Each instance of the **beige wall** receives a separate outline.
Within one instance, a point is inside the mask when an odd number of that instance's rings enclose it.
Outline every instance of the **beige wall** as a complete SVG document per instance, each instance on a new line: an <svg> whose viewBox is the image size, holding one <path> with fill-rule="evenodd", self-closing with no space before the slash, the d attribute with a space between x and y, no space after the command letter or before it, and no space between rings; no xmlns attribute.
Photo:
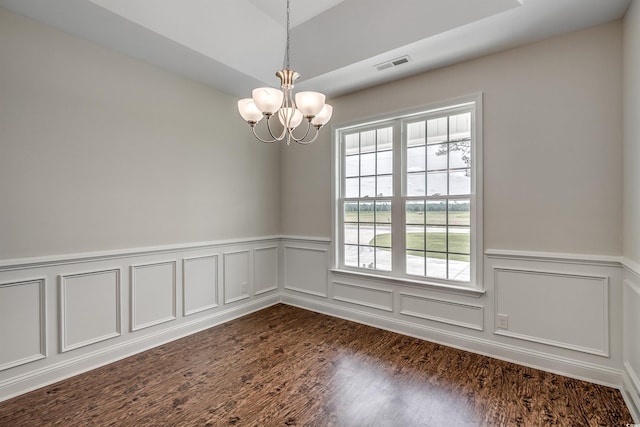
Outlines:
<svg viewBox="0 0 640 427"><path fill-rule="evenodd" d="M214 90L0 9L0 204L0 259L280 234L331 237L331 190L330 128L325 130L318 144L308 147L292 146L285 149L255 143L235 111L235 99ZM622 23L616 22L448 67L332 100L335 107L334 124L365 118L476 92L484 92L484 133L485 248L620 255L622 246ZM640 175L627 165L625 206L626 256L640 261L640 200L629 183L637 183ZM635 58L633 67L627 62L627 86L637 85L637 44L626 43L627 58ZM639 154L637 120L626 122L626 151ZM632 5L633 17L628 17L625 32L637 35L638 6ZM628 115L637 112L638 95L625 97Z"/></svg>
<svg viewBox="0 0 640 427"><path fill-rule="evenodd" d="M621 21L611 23L463 63L334 99L334 124L406 109L475 92L484 92L484 232L486 249L501 249L617 255L622 253L622 38ZM326 132L321 142L311 147L295 147L282 153L282 232L289 235L331 236L331 201L330 132Z"/></svg>
<svg viewBox="0 0 640 427"><path fill-rule="evenodd" d="M640 109L640 5L638 1L633 1L624 19L624 136L624 240L624 256L636 263L640 263Z"/></svg>
<svg viewBox="0 0 640 427"><path fill-rule="evenodd" d="M235 99L209 88L30 20L0 8L0 259L138 247L279 234L279 151L276 147L257 144L236 112Z"/></svg>

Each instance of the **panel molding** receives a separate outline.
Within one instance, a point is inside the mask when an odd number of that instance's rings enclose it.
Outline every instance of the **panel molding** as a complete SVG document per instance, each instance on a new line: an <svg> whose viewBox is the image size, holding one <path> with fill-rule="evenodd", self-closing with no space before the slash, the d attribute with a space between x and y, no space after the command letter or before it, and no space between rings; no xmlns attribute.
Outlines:
<svg viewBox="0 0 640 427"><path fill-rule="evenodd" d="M211 254L205 255L187 257L182 258L182 270L183 278L182 283L183 299L182 297L183 305L183 312L184 316L187 316L218 307L218 254ZM189 310L187 307L188 284L187 277L187 266L189 262L206 259L210 258L213 259L214 267L214 303L205 305Z"/></svg>
<svg viewBox="0 0 640 427"><path fill-rule="evenodd" d="M0 371L2 371L46 358L48 354L47 337L47 320L46 297L46 277L38 277L38 278L0 283L0 288L6 287L21 286L33 284L37 284L38 288L39 337L38 336L39 348L39 352L35 354L5 363L0 365Z"/></svg>
<svg viewBox="0 0 640 427"><path fill-rule="evenodd" d="M393 291L369 286L356 284L346 283L334 280L332 282L334 286L334 294L332 297L333 300L341 301L349 303L385 311L389 312L393 312ZM386 306L346 297L336 296L335 291L336 285L341 286L349 287L358 289L362 289L366 291L372 291L376 293L384 294L390 298L390 304Z"/></svg>
<svg viewBox="0 0 640 427"><path fill-rule="evenodd" d="M116 337L121 335L121 268L110 268L78 273L59 275L59 293L60 297L59 304L59 319L60 349L61 353L90 345ZM68 345L67 312L67 302L66 298L67 294L67 280L71 278L77 278L102 274L105 273L115 273L115 299L116 303L115 310L115 315L116 323L114 332L73 344Z"/></svg>
<svg viewBox="0 0 640 427"><path fill-rule="evenodd" d="M602 348L591 348L525 334L516 333L502 329L494 328L494 334L556 347L604 357L609 357L609 312L608 308L609 302L609 277L598 275L553 272L535 269L527 269L493 266L494 292L494 319L497 317L500 291L499 288L498 273L503 272L529 274L547 276L571 278L577 278L602 282L603 335L601 338Z"/></svg>
<svg viewBox="0 0 640 427"><path fill-rule="evenodd" d="M269 292L271 292L278 289L278 285L280 276L280 273L278 268L279 264L279 256L278 252L279 246L271 246L267 247L254 248L254 262L253 277L254 287L257 282L256 277L256 271L255 264L256 254L262 251L270 251L275 250L275 255L276 259L275 263L276 271L276 275L275 279L274 286L258 290L254 290L254 295L260 295Z"/></svg>
<svg viewBox="0 0 640 427"><path fill-rule="evenodd" d="M130 277L131 275L130 285L131 293L130 291L131 332L133 332L153 326L168 322L176 319L176 274L177 260L170 260L168 261L163 261L132 265L130 267ZM158 319L142 324L137 324L136 305L136 270L159 265L171 265L172 269L172 274L171 278L172 282L172 314L163 318Z"/></svg>
<svg viewBox="0 0 640 427"><path fill-rule="evenodd" d="M247 249L245 250L238 250L234 251L224 252L223 256L224 272L223 288L224 292L224 304L229 304L249 298L251 297L250 293L249 288L251 284L247 282L251 279L251 250ZM243 291L241 288L239 296L228 298L228 276L229 270L228 266L230 257L233 255L238 255L240 254L247 254L247 268L246 273L247 281L246 286L248 287Z"/></svg>
<svg viewBox="0 0 640 427"><path fill-rule="evenodd" d="M288 290L321 297L324 298L328 298L328 260L328 249L289 245L285 244L283 247L284 255L284 288ZM287 256L287 250L295 250L313 252L318 252L323 254L324 265L323 274L324 272L323 281L324 287L322 292L319 292L290 285L289 282L288 268L289 262Z"/></svg>
<svg viewBox="0 0 640 427"><path fill-rule="evenodd" d="M480 331L484 331L484 307L479 305L464 303L443 299L418 295L402 292L400 294L400 308L399 313L404 315L438 322L471 329ZM404 297L424 300L433 302L437 304L443 304L455 307L472 310L478 312L480 317L478 324L464 322L451 318L446 318L412 311L404 308Z"/></svg>

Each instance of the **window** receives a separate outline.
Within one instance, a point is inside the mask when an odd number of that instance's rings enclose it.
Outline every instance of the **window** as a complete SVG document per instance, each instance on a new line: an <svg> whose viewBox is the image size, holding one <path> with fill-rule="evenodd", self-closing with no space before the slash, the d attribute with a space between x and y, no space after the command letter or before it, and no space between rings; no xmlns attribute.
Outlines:
<svg viewBox="0 0 640 427"><path fill-rule="evenodd" d="M336 203L335 222L336 262L338 269L436 284L477 287L480 282L480 267L482 246L481 227L481 135L478 129L481 101L479 95L438 107L368 122L348 125L337 129L335 135L335 181Z"/></svg>

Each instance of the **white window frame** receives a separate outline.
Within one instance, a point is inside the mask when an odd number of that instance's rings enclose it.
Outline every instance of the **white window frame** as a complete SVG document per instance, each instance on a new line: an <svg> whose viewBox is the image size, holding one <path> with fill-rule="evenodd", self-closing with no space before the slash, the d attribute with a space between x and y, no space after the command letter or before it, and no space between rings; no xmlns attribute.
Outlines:
<svg viewBox="0 0 640 427"><path fill-rule="evenodd" d="M483 291L483 224L482 220L483 206L482 187L483 165L482 92L430 104L421 107L361 120L334 125L332 135L332 272L353 275L428 287L443 288L474 294ZM471 214L470 221L471 247L470 282L465 282L410 275L406 275L405 256L405 218L403 205L405 200L404 189L406 185L406 170L403 166L406 153L406 136L401 134L404 130L404 122L422 116L472 104L476 107L471 112L472 133L471 138ZM393 160L394 176L393 180L394 196L382 198L392 200L392 233L393 239L392 272L344 266L344 213L341 207L341 195L345 157L341 139L343 134L355 128L388 124L394 123L394 139Z"/></svg>

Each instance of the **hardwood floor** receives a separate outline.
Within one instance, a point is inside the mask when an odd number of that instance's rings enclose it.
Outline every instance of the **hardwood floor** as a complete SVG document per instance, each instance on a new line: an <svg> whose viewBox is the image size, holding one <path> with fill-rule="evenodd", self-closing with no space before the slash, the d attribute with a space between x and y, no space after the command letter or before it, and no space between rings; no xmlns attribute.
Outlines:
<svg viewBox="0 0 640 427"><path fill-rule="evenodd" d="M284 305L278 305L7 401L0 404L0 426L391 426L532 426L536 425L611 426L633 422L618 390L568 378Z"/></svg>

